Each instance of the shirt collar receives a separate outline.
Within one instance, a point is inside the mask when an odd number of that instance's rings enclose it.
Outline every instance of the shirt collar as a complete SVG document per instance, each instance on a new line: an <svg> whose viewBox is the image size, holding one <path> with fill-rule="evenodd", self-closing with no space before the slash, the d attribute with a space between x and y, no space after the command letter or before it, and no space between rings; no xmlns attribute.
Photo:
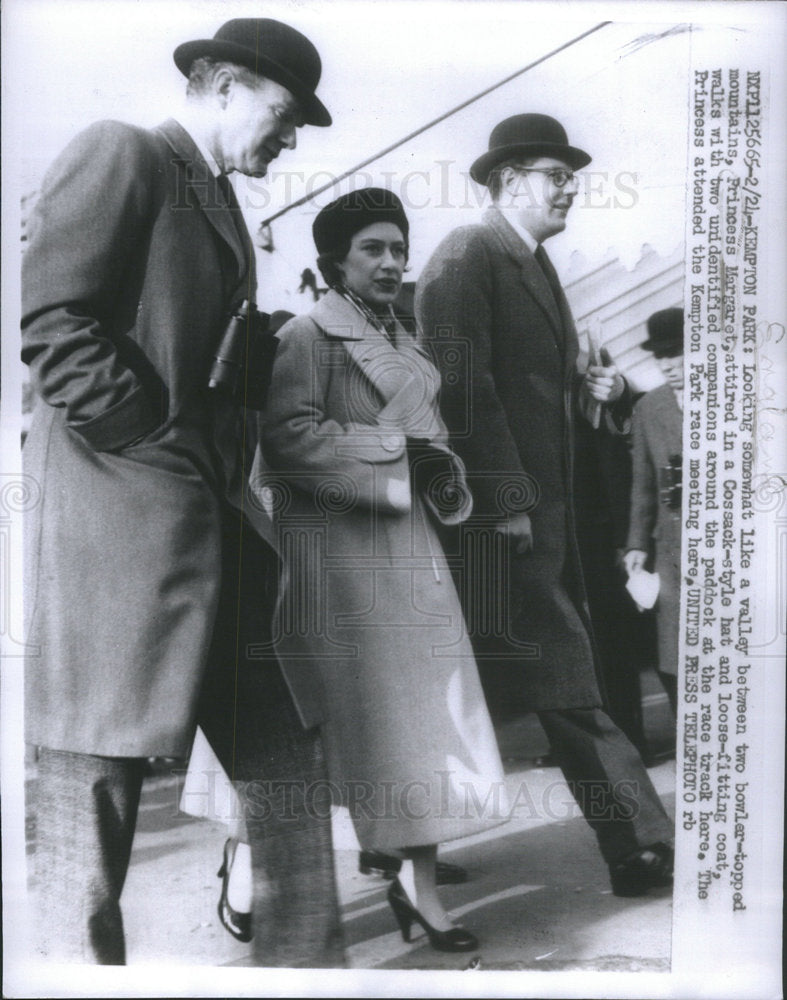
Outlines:
<svg viewBox="0 0 787 1000"><path fill-rule="evenodd" d="M522 226L518 219L518 214L515 208L504 207L497 205L498 209L525 243L530 251L534 254L540 244L538 242L527 229Z"/></svg>

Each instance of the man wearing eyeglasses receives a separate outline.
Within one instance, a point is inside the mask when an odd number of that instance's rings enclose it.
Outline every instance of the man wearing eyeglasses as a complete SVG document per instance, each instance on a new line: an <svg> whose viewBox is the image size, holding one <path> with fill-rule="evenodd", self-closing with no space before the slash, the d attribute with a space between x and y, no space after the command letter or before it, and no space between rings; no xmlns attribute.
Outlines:
<svg viewBox="0 0 787 1000"><path fill-rule="evenodd" d="M442 373L441 406L455 448L466 464L475 510L453 551L462 557L459 584L468 625L493 714L536 711L570 787L596 834L616 895L635 896L672 882L672 827L635 748L607 715L576 541L572 495L573 417L577 405L591 419L620 425L631 409L625 381L608 358L579 375L577 336L569 306L542 243L563 230L579 186L574 172L590 163L590 155L569 144L563 125L544 114L518 114L499 123L491 133L489 148L469 169L473 179L489 188L493 203L480 223L455 229L438 247L417 283L416 312Z"/></svg>

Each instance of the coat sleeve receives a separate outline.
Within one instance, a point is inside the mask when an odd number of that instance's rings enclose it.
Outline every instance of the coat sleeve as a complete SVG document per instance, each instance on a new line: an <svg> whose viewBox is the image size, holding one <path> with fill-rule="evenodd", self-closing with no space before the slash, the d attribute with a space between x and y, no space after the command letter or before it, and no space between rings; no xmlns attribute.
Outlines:
<svg viewBox="0 0 787 1000"><path fill-rule="evenodd" d="M116 450L154 429L160 421L135 374L120 360L111 321L119 288L136 254L140 253L150 216L152 151L142 131L113 121L95 124L74 139L50 169L31 221L29 244L22 263L22 358L30 367L33 386L48 405L64 408L66 424L97 451Z"/></svg>
<svg viewBox="0 0 787 1000"><path fill-rule="evenodd" d="M651 542L658 513L658 487L655 470L648 445L645 426L648 419L641 401L635 408L632 424L632 484L630 518L627 548L647 551Z"/></svg>
<svg viewBox="0 0 787 1000"><path fill-rule="evenodd" d="M419 325L441 375L440 401L442 414L450 434L451 444L466 464L476 510L488 514L516 513L518 495L522 494L523 510L533 501L520 487L526 474L501 401L498 396L492 365L492 345L494 334L494 313L493 264L480 227L465 227L450 234L437 249L418 282L416 297L416 311Z"/></svg>
<svg viewBox="0 0 787 1000"><path fill-rule="evenodd" d="M405 435L395 428L355 423L341 424L327 413L326 398L331 365L328 353L320 349L327 344L319 329L308 317L291 321L280 335L262 428L262 448L270 468L284 476L285 481L314 496L316 502L334 507L371 506L383 511L406 513L411 509L410 477ZM329 347L344 350L339 342L330 342Z"/></svg>

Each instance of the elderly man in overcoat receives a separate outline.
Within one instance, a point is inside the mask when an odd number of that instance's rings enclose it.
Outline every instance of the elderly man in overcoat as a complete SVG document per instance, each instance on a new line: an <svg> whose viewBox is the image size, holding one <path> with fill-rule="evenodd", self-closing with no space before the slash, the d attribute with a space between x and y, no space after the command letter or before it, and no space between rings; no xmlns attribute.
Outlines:
<svg viewBox="0 0 787 1000"><path fill-rule="evenodd" d="M198 720L231 778L244 785L256 883L254 936L258 965L342 965L329 821L298 802L263 801L275 783L303 786L324 778L319 736L301 727L276 663L249 661L248 645L267 646L278 559L229 500L243 504L239 402L208 387L213 359L226 326L241 299L254 300L253 250L228 173L262 177L275 156L296 146L296 128L332 121L315 92L322 69L314 44L290 26L269 19L237 19L224 24L213 38L183 43L173 55L188 84L184 113L149 131L111 120L95 124L76 137L52 166L42 186L23 267L23 355L40 398L26 444L26 468L42 487L42 500L28 526L26 607L32 655L26 666L27 741L39 747L36 859L44 953L104 964L124 964L125 946L120 900L131 849L145 761L150 756L187 757Z"/></svg>
<svg viewBox="0 0 787 1000"><path fill-rule="evenodd" d="M653 549L654 571L659 574L660 585L657 605L658 655L658 671L668 695L673 711L677 712L677 680L680 601L682 443L684 370L683 308L673 307L653 313L647 320L648 338L641 346L652 352L666 380L664 384L648 392L636 404L632 423L632 478L630 522L625 565L630 576L644 569Z"/></svg>
<svg viewBox="0 0 787 1000"><path fill-rule="evenodd" d="M441 407L455 448L465 462L475 503L474 516L462 539L462 588L466 616L490 699L537 712L563 772L597 837L616 894L634 896L671 881L672 828L637 751L606 714L576 541L571 489L573 456L573 408L579 404L590 419L622 420L630 406L625 382L607 358L580 377L576 372L577 335L566 297L541 243L563 229L579 184L573 172L591 162L588 154L570 145L561 123L543 114L520 114L499 123L491 133L489 148L471 167L471 177L489 188L493 202L480 223L453 230L438 247L417 283L416 312L442 373Z"/></svg>

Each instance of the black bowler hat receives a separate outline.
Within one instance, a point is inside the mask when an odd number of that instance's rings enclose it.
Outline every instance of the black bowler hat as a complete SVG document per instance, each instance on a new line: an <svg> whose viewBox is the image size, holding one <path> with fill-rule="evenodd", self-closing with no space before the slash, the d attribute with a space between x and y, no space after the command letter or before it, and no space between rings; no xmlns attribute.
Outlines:
<svg viewBox="0 0 787 1000"><path fill-rule="evenodd" d="M389 222L398 226L407 242L409 234L409 224L400 199L388 189L370 187L353 191L336 199L320 211L313 222L312 231L316 248L319 254L331 252L347 244L357 232L377 222Z"/></svg>
<svg viewBox="0 0 787 1000"><path fill-rule="evenodd" d="M321 75L321 61L316 48L307 37L287 24L271 19L238 18L226 22L216 33L213 39L196 40L179 45L174 52L174 60L180 71L187 76L194 60L201 57L209 57L239 64L286 87L301 103L306 123L319 126L329 126L332 122L330 114L314 93Z"/></svg>
<svg viewBox="0 0 787 1000"><path fill-rule="evenodd" d="M469 175L477 182L486 185L493 168L503 161L519 155L523 157L552 156L565 162L574 171L591 163L591 156L579 149L569 145L565 128L555 119L546 115L535 113L513 115L494 127L489 140L489 149L472 164Z"/></svg>
<svg viewBox="0 0 787 1000"><path fill-rule="evenodd" d="M683 308L674 307L658 311L651 315L647 321L648 339L641 344L643 349L651 351L656 358L673 357L683 353L684 349L684 321Z"/></svg>

